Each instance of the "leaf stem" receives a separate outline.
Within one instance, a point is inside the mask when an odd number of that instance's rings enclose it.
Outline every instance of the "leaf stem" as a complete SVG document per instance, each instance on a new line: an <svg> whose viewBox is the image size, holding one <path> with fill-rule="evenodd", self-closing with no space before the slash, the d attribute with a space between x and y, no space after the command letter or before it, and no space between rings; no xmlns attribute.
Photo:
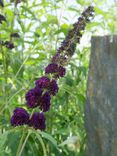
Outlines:
<svg viewBox="0 0 117 156"><path fill-rule="evenodd" d="M16 154L16 156L19 156L19 152L22 146L23 141L25 136L24 130L23 129L23 133L21 138L19 144Z"/></svg>
<svg viewBox="0 0 117 156"><path fill-rule="evenodd" d="M28 139L31 132L29 130L28 132L26 136L25 137L25 132L23 131L22 137L21 137L19 145L17 151L16 156L21 156L22 153Z"/></svg>
<svg viewBox="0 0 117 156"><path fill-rule="evenodd" d="M44 144L43 140L39 134L38 137L38 138L42 146L44 156L47 156L46 148Z"/></svg>
<svg viewBox="0 0 117 156"><path fill-rule="evenodd" d="M18 156L21 156L23 150L29 137L30 136L30 132L28 132L23 144L21 148Z"/></svg>

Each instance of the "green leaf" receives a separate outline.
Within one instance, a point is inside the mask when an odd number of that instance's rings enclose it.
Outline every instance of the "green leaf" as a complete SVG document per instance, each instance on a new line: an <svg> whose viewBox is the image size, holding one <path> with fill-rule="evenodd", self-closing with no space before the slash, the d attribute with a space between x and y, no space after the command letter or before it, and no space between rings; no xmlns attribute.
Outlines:
<svg viewBox="0 0 117 156"><path fill-rule="evenodd" d="M73 11L79 13L77 12L81 12L79 10L73 7L69 7L68 10Z"/></svg>
<svg viewBox="0 0 117 156"><path fill-rule="evenodd" d="M30 8L23 6L21 6L24 10L25 11L32 15L33 18L35 19L36 18L34 12L32 12Z"/></svg>
<svg viewBox="0 0 117 156"><path fill-rule="evenodd" d="M82 6L89 5L90 3L88 1L84 0L76 0L76 2Z"/></svg>
<svg viewBox="0 0 117 156"><path fill-rule="evenodd" d="M65 36L67 34L69 29L69 25L64 23L64 24L61 25L60 29L55 32L55 34L58 34L62 32L62 34L63 32Z"/></svg>
<svg viewBox="0 0 117 156"><path fill-rule="evenodd" d="M78 136L72 136L68 138L60 144L58 145L59 147L64 146L69 144L73 144L77 142L78 140Z"/></svg>
<svg viewBox="0 0 117 156"><path fill-rule="evenodd" d="M0 152L2 153L3 150L4 152L4 146L7 139L8 133L9 132L1 133L0 131Z"/></svg>
<svg viewBox="0 0 117 156"><path fill-rule="evenodd" d="M23 23L19 18L18 21L18 22L24 34L25 30L25 27Z"/></svg>
<svg viewBox="0 0 117 156"><path fill-rule="evenodd" d="M80 94L78 94L78 99L84 103L86 101L86 97L85 99L84 95Z"/></svg>
<svg viewBox="0 0 117 156"><path fill-rule="evenodd" d="M102 14L100 15L106 16L107 12L106 12L101 9L97 7L95 7L95 12L98 14Z"/></svg>
<svg viewBox="0 0 117 156"><path fill-rule="evenodd" d="M48 140L57 148L57 141L49 134L45 132L41 132L39 133L43 136L42 137Z"/></svg>
<svg viewBox="0 0 117 156"><path fill-rule="evenodd" d="M47 20L48 24L58 24L58 20L56 16L48 14L47 16Z"/></svg>

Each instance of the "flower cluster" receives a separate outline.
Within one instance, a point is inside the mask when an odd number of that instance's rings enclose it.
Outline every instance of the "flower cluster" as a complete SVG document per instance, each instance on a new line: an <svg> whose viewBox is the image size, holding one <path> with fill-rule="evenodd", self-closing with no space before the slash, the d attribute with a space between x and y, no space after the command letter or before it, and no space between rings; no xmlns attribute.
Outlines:
<svg viewBox="0 0 117 156"><path fill-rule="evenodd" d="M5 41L5 42L1 40L0 39L0 43L1 45L6 47L7 48L12 50L15 46L14 45L11 41Z"/></svg>
<svg viewBox="0 0 117 156"><path fill-rule="evenodd" d="M45 117L43 113L37 113L39 112L35 113L34 113L31 118L30 117L29 124L27 125L31 126L36 129L45 130L46 126L45 123Z"/></svg>
<svg viewBox="0 0 117 156"><path fill-rule="evenodd" d="M56 78L63 77L65 75L66 71L64 67L55 63L52 63L48 65L45 69L45 73L48 74L53 74L53 77Z"/></svg>
<svg viewBox="0 0 117 156"><path fill-rule="evenodd" d="M45 67L45 75L39 78L35 83L35 87L31 89L27 92L25 97L26 99L26 104L29 110L30 109L38 108L41 112L36 112L31 115L28 114L25 109L21 108L17 108L15 109L12 117L11 118L11 124L14 126L18 126L26 124L36 129L45 130L46 127L45 120L44 112L46 112L50 109L51 103L51 97L56 95L58 91L59 88L58 87L57 81L60 77L64 77L64 76L66 72L65 65L69 63L68 62L71 57L74 53L76 46L77 43L79 43L80 39L82 36L82 32L85 28L88 21L89 22L90 21L90 17L92 17L94 13L94 10L92 6L90 6L80 15L82 16L78 18L78 21L74 24L73 25L73 29L68 32L68 34L64 40L61 44L56 53L53 57L50 64Z"/></svg>
<svg viewBox="0 0 117 156"><path fill-rule="evenodd" d="M82 37L82 33L85 29L87 23L90 22L90 18L93 17L94 13L94 8L91 6L89 6L81 15L81 17L79 17L77 22L73 24L73 29L70 30L67 35L63 42L62 42L60 47L58 48L57 53L53 56L52 61L53 63L62 64L60 65L65 66L67 63L68 65L69 60L74 53L75 52L76 44L79 43L80 43L80 38Z"/></svg>
<svg viewBox="0 0 117 156"><path fill-rule="evenodd" d="M25 124L28 124L29 120L29 115L26 111L25 109L21 108L16 108L14 111L14 113L11 119L11 123L13 126L17 126Z"/></svg>
<svg viewBox="0 0 117 156"><path fill-rule="evenodd" d="M12 38L19 38L20 36L18 33L14 32L15 33L11 33L10 36L10 41L6 41L0 40L0 45L5 46L7 48L13 50L11 49L15 48L14 43L12 43ZM1 25L3 21L6 22L7 21L5 15L4 17L1 13L0 16L0 23Z"/></svg>

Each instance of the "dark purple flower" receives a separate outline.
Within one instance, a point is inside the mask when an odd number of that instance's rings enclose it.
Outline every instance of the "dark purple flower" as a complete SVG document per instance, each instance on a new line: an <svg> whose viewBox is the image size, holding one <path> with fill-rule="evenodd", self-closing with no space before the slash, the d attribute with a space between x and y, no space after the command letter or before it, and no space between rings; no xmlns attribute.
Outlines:
<svg viewBox="0 0 117 156"><path fill-rule="evenodd" d="M62 64L63 65L63 64L66 64L67 60L66 56L61 53L61 48L60 48L57 50L57 53L53 56L53 58L52 58L52 63L58 63L58 64ZM61 53L61 54L60 53Z"/></svg>
<svg viewBox="0 0 117 156"><path fill-rule="evenodd" d="M17 33L12 33L10 36L12 37L19 38L21 36Z"/></svg>
<svg viewBox="0 0 117 156"><path fill-rule="evenodd" d="M42 76L42 77L38 79L35 83L37 87L43 88L47 88L50 82L50 79L48 77L44 76Z"/></svg>
<svg viewBox="0 0 117 156"><path fill-rule="evenodd" d="M60 59L60 53L57 53L53 56L52 61L54 63L58 63Z"/></svg>
<svg viewBox="0 0 117 156"><path fill-rule="evenodd" d="M25 109L21 108L16 108L14 111L14 113L11 118L11 125L14 126L18 126L26 124L28 124L29 120L29 115Z"/></svg>
<svg viewBox="0 0 117 156"><path fill-rule="evenodd" d="M52 80L49 85L48 90L49 94L54 96L54 94L55 96L58 91L58 86L55 80Z"/></svg>
<svg viewBox="0 0 117 156"><path fill-rule="evenodd" d="M68 47L69 47L69 43L70 45L69 40L64 40L61 44L62 48L63 47L65 48L63 50Z"/></svg>
<svg viewBox="0 0 117 156"><path fill-rule="evenodd" d="M14 44L9 41L5 41L4 45L9 49L13 49L15 47Z"/></svg>
<svg viewBox="0 0 117 156"><path fill-rule="evenodd" d="M44 112L48 111L50 108L50 102L51 98L48 92L44 93L44 94L40 99L40 109Z"/></svg>
<svg viewBox="0 0 117 156"><path fill-rule="evenodd" d="M50 79L45 76L44 76L40 78L36 81L36 86L39 87L46 89L50 95L55 95L58 91L58 86L55 80L51 80L50 82ZM64 74L61 72L65 72L61 70L63 69L59 70L59 75L61 76Z"/></svg>
<svg viewBox="0 0 117 156"><path fill-rule="evenodd" d="M47 74L52 73L56 73L58 70L58 65L54 63L52 63L48 65L45 69L45 73Z"/></svg>
<svg viewBox="0 0 117 156"><path fill-rule="evenodd" d="M59 67L58 72L58 76L63 77L65 75L66 71L66 69L64 67L60 66Z"/></svg>
<svg viewBox="0 0 117 156"><path fill-rule="evenodd" d="M38 106L39 100L42 94L42 90L38 87L36 87L30 90L26 93L26 99L28 107L33 108Z"/></svg>
<svg viewBox="0 0 117 156"><path fill-rule="evenodd" d="M29 123L29 127L30 126L36 129L45 130L46 127L45 122L45 117L43 113L37 113L39 112L35 113L34 113L31 118Z"/></svg>

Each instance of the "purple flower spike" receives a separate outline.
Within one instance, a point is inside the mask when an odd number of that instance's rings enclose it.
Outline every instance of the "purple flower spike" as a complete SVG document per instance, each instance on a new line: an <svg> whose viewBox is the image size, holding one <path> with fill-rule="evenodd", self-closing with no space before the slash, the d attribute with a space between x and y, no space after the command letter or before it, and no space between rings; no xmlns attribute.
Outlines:
<svg viewBox="0 0 117 156"><path fill-rule="evenodd" d="M25 109L21 108L16 108L14 111L14 113L11 118L11 125L14 126L18 126L26 124L28 124L29 120L29 115Z"/></svg>
<svg viewBox="0 0 117 156"><path fill-rule="evenodd" d="M57 50L56 54L52 57L51 63L45 68L45 76L40 77L35 83L36 87L32 89L27 92L25 97L26 99L26 103L29 108L33 108L37 107L42 111L41 113L37 112L33 113L30 117L28 113L27 113L25 109L21 108L16 108L11 118L11 125L16 126L27 124L35 129L44 130L45 130L46 126L45 120L46 121L45 117L43 113L48 111L50 109L51 101L51 96L53 96L57 94L59 88L58 87L57 81L59 78L64 76L66 72L66 69L64 68L68 63L70 59L74 53L76 48L76 44L81 42L80 41L81 36L82 38L82 33L85 28L87 23L90 21L91 17L93 17L94 13L94 8L90 5L81 15L76 23L73 24L73 27L68 33L61 45ZM6 46L7 48L12 49L14 48L14 44L10 41L5 41L5 42L1 40L0 43L2 46ZM2 15L0 13L0 23L1 25L3 21L6 21L6 18ZM20 37L17 33L13 33L10 37ZM23 0L16 0L16 5L22 1ZM47 77L52 77L50 78Z"/></svg>
<svg viewBox="0 0 117 156"><path fill-rule="evenodd" d="M57 91L58 93L58 86L55 80L52 80L50 83L48 90L48 93L49 91L50 95L54 95L52 96L56 95Z"/></svg>
<svg viewBox="0 0 117 156"><path fill-rule="evenodd" d="M37 87L43 88L47 88L50 82L50 79L45 76L42 76L42 77L38 79L35 83Z"/></svg>
<svg viewBox="0 0 117 156"><path fill-rule="evenodd" d="M41 97L40 102L40 109L44 111L42 112L45 112L49 110L50 108L50 102L51 98L48 92L44 93L45 94Z"/></svg>
<svg viewBox="0 0 117 156"><path fill-rule="evenodd" d="M56 73L58 70L58 65L54 63L52 63L48 65L45 69L45 73L47 74L52 73Z"/></svg>
<svg viewBox="0 0 117 156"><path fill-rule="evenodd" d="M27 104L29 108L34 108L38 106L39 100L42 94L42 90L38 87L36 87L32 89L27 92L26 97Z"/></svg>
<svg viewBox="0 0 117 156"><path fill-rule="evenodd" d="M45 117L43 113L37 113L39 112L35 113L34 113L31 118L29 123L29 127L30 126L36 129L45 130L46 127L45 122Z"/></svg>

